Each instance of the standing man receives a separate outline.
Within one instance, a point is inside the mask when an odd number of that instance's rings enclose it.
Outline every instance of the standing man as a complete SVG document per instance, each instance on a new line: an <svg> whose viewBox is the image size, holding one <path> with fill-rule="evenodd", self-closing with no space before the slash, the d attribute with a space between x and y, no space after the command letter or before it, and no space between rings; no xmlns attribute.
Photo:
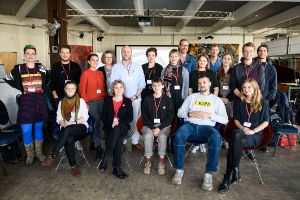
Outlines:
<svg viewBox="0 0 300 200"><path fill-rule="evenodd" d="M66 81L69 80L73 81L78 85L79 85L81 73L81 69L79 65L76 63L70 60L71 52L71 47L68 45L61 45L59 49L59 54L61 58L61 61L54 64L53 65L51 69L51 91L57 107L59 101L63 99L65 94L64 91L64 86Z"/></svg>
<svg viewBox="0 0 300 200"><path fill-rule="evenodd" d="M215 74L216 72L221 65L222 63L221 59L218 56L220 51L219 46L218 44L213 44L210 48L210 65L209 65L211 72L212 70Z"/></svg>
<svg viewBox="0 0 300 200"><path fill-rule="evenodd" d="M180 60L183 66L187 69L189 73L191 72L195 69L196 63L196 59L192 55L188 54L189 48L189 43L187 39L181 39L179 43L179 46Z"/></svg>
<svg viewBox="0 0 300 200"><path fill-rule="evenodd" d="M133 108L133 120L131 124L130 133L132 136L132 147L140 150L144 148L139 144L139 134L136 129L136 125L140 111L141 107L141 98L140 96L142 92L146 85L144 73L141 65L132 61L132 49L127 45L122 48L121 52L122 56L122 61L114 65L112 69L111 78L111 83L116 80L122 80L125 84L125 96L131 99ZM126 139L124 142L127 143Z"/></svg>
<svg viewBox="0 0 300 200"><path fill-rule="evenodd" d="M263 97L269 104L270 106L270 101L274 100L276 96L277 90L277 73L276 69L273 65L269 60L268 58L269 50L268 46L264 44L262 44L257 48L258 59L262 67L263 70L264 68L265 76L265 87L263 93L262 92ZM267 147L262 147L260 150L261 152L266 153L268 152Z"/></svg>
<svg viewBox="0 0 300 200"><path fill-rule="evenodd" d="M214 127L217 121L218 122L225 125L228 121L225 105L221 99L210 92L211 83L208 77L205 76L198 79L198 84L200 92L189 95L184 102L177 114L179 118L184 118L184 124L178 128L175 134L174 145L175 150L174 157L174 167L176 171L175 175L173 176L172 183L177 185L181 184L182 179L184 172L184 166L185 148L186 142L208 143L208 157L202 187L205 190L212 190L213 185L212 182L212 173L217 171L218 162L222 139L219 132Z"/></svg>

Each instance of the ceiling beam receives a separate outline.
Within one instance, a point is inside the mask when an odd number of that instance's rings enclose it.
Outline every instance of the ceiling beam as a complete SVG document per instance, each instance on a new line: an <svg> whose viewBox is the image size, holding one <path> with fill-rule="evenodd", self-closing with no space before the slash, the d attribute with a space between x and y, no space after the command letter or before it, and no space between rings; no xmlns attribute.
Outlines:
<svg viewBox="0 0 300 200"><path fill-rule="evenodd" d="M248 26L246 27L248 31L252 32L256 30L258 30L264 28L272 27L278 24L291 20L295 18L300 17L300 6L296 6L296 7L289 9L276 15Z"/></svg>
<svg viewBox="0 0 300 200"><path fill-rule="evenodd" d="M289 2L300 2L300 0L276 0L276 2L286 2L284 3ZM248 0L248 2L266 2L266 0ZM206 0L211 2L216 1L224 1L222 2L227 1L231 1L232 3L233 0ZM235 1L237 2L244 1L246 0L234 0Z"/></svg>
<svg viewBox="0 0 300 200"><path fill-rule="evenodd" d="M226 27L236 23L245 19L257 11L265 7L271 3L273 2L271 1L264 1L260 2L249 2L243 5L243 6L236 10L232 13L232 17L235 19L231 21L221 20L214 24L208 31L203 34L207 34L206 35L212 34Z"/></svg>
<svg viewBox="0 0 300 200"><path fill-rule="evenodd" d="M95 26L100 29L104 32L108 32L110 25L100 16L95 17L89 16L84 16L84 18ZM88 9L95 9L85 0L67 0L67 5L69 6L73 9L77 9L81 10L82 15L83 14L87 14L86 11L83 10ZM94 12L95 16L97 13L95 10ZM89 14L91 14L91 11L89 11Z"/></svg>
<svg viewBox="0 0 300 200"><path fill-rule="evenodd" d="M25 1L21 7L16 14L17 19L20 20L24 19L33 9L39 2L41 0L25 0Z"/></svg>
<svg viewBox="0 0 300 200"><path fill-rule="evenodd" d="M85 21L85 18L83 17L72 17L68 19L68 26L73 26L82 22L83 21Z"/></svg>
<svg viewBox="0 0 300 200"><path fill-rule="evenodd" d="M199 10L203 5L205 2L205 0L191 0L190 4L189 4L184 13L183 16L189 16L189 17L182 19L180 19L178 23L176 25L176 29L178 32L182 30L190 21L193 17Z"/></svg>

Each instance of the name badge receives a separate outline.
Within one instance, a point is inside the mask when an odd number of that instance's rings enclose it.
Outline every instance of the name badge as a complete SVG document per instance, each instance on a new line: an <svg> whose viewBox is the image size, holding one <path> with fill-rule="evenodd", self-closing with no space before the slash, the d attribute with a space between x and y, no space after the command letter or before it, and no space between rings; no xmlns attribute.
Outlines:
<svg viewBox="0 0 300 200"><path fill-rule="evenodd" d="M229 88L229 86L223 86L224 91L225 90L228 90Z"/></svg>
<svg viewBox="0 0 300 200"><path fill-rule="evenodd" d="M147 84L152 84L152 80L147 80Z"/></svg>
<svg viewBox="0 0 300 200"><path fill-rule="evenodd" d="M98 88L96 91L97 94L100 94L101 92L100 88L99 90Z"/></svg>
<svg viewBox="0 0 300 200"><path fill-rule="evenodd" d="M154 120L154 124L160 123L160 119L156 118Z"/></svg>
<svg viewBox="0 0 300 200"><path fill-rule="evenodd" d="M29 88L28 86L28 91L31 92L35 92L35 87L31 86Z"/></svg>
<svg viewBox="0 0 300 200"><path fill-rule="evenodd" d="M65 80L65 83L69 81L71 80Z"/></svg>
<svg viewBox="0 0 300 200"><path fill-rule="evenodd" d="M251 123L249 122L244 122L243 126L249 128L251 127Z"/></svg>
<svg viewBox="0 0 300 200"><path fill-rule="evenodd" d="M176 90L180 90L180 85L175 85L174 88Z"/></svg>

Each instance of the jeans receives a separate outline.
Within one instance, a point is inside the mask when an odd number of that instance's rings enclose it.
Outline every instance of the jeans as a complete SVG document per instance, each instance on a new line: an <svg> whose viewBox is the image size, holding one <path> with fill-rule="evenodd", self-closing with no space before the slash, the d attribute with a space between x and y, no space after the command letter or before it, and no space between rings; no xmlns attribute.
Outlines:
<svg viewBox="0 0 300 200"><path fill-rule="evenodd" d="M119 124L119 125L111 129L107 129L106 132L106 141L105 158L107 158L111 156L113 156L113 168L117 168L121 167L121 160L122 148L123 136L126 135L127 135L128 130L127 126L125 126L121 124Z"/></svg>
<svg viewBox="0 0 300 200"><path fill-rule="evenodd" d="M75 156L75 142L84 138L88 136L87 127L83 124L78 124L74 125L70 125L64 128L62 128L58 138L52 150L52 155L54 155L58 156L60 150L63 146L65 147L65 151L70 165L72 167L76 165Z"/></svg>
<svg viewBox="0 0 300 200"><path fill-rule="evenodd" d="M214 127L206 125L198 125L186 122L180 127L178 129L175 134L174 145L175 150L174 155L174 165L175 169L184 170L184 164L185 150L186 142L201 143L208 143L208 159L206 165L206 172L216 172L217 170L219 153L221 148L221 143L222 139L218 131Z"/></svg>
<svg viewBox="0 0 300 200"><path fill-rule="evenodd" d="M101 116L102 108L104 100L93 100L88 103L89 109L89 113L90 117L92 117L94 123L94 127L92 135L92 138L91 138L94 143L96 148L102 146L102 149L104 149L105 142L104 135L103 131L101 131Z"/></svg>
<svg viewBox="0 0 300 200"><path fill-rule="evenodd" d="M44 122L35 122L32 124L21 124L21 126L23 137L24 144L27 145L32 144L33 141L36 140L40 142L42 142L43 138L43 128ZM33 139L32 132L32 128L34 124L34 137Z"/></svg>

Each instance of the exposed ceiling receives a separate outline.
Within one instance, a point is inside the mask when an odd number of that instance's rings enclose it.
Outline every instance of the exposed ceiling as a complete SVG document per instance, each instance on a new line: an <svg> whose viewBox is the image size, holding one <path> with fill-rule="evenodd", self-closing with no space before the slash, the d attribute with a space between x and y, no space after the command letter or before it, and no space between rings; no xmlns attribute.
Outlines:
<svg viewBox="0 0 300 200"><path fill-rule="evenodd" d="M291 29L295 26L300 25L300 0L262 1L239 1L225 0L221 1L207 0L134 0L67 0L67 7L70 9L76 9L76 11L67 11L69 25L82 25L95 26L95 28L104 32L108 32L113 27L133 27L143 29L138 23L138 17L143 16L150 17L150 27L174 27L178 32L186 27L205 27L207 34L213 33L226 27L244 27L251 32L264 28L282 28ZM17 16L20 19L28 17L43 19L47 19L47 0L0 0L0 14ZM227 17L216 17L218 12L226 12ZM83 9L101 9L89 13ZM213 11L213 13L206 14L205 11ZM158 14L150 14L155 10ZM103 15L103 9L107 13ZM128 14L129 11L135 14ZM107 14L109 12L115 15Z"/></svg>

